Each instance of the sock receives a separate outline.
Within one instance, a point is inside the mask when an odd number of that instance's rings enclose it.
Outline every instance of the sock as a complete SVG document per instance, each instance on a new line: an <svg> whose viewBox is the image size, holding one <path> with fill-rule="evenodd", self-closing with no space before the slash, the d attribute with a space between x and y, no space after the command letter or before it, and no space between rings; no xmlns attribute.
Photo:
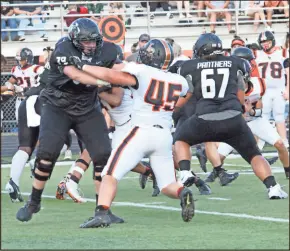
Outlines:
<svg viewBox="0 0 290 251"><path fill-rule="evenodd" d="M201 148L201 144L197 144L199 145L196 145L196 150L201 150L202 146Z"/></svg>
<svg viewBox="0 0 290 251"><path fill-rule="evenodd" d="M285 173L289 173L290 171L290 167L284 167L284 169Z"/></svg>
<svg viewBox="0 0 290 251"><path fill-rule="evenodd" d="M263 182L267 189L270 189L268 188L273 187L277 184L275 180L274 176L268 176Z"/></svg>
<svg viewBox="0 0 290 251"><path fill-rule="evenodd" d="M101 211L108 210L109 208L109 207L104 205L100 205L96 207L98 208L96 209L99 209Z"/></svg>
<svg viewBox="0 0 290 251"><path fill-rule="evenodd" d="M186 170L190 171L190 160L183 160L178 163L180 171L182 171Z"/></svg>
<svg viewBox="0 0 290 251"><path fill-rule="evenodd" d="M33 187L32 188L31 199L32 201L37 203L38 205L41 201L41 197L43 190L43 189L40 190Z"/></svg>
<svg viewBox="0 0 290 251"><path fill-rule="evenodd" d="M74 175L72 173L70 176L71 181L72 180L78 184L79 184L79 180L81 180Z"/></svg>
<svg viewBox="0 0 290 251"><path fill-rule="evenodd" d="M98 208L98 194L94 195L96 196L96 205Z"/></svg>
<svg viewBox="0 0 290 251"><path fill-rule="evenodd" d="M177 196L180 197L180 193L182 192L185 187L180 187L177 191Z"/></svg>
<svg viewBox="0 0 290 251"><path fill-rule="evenodd" d="M146 166L146 170L143 175L148 176L152 173L152 172L151 168L147 167Z"/></svg>
<svg viewBox="0 0 290 251"><path fill-rule="evenodd" d="M218 165L220 166L214 167L214 171L216 171L218 173L224 170L222 167L222 165Z"/></svg>
<svg viewBox="0 0 290 251"><path fill-rule="evenodd" d="M15 154L12 159L11 169L10 172L10 176L16 185L19 186L19 180L27 161L28 161L29 157L29 155L25 152L21 150L18 150Z"/></svg>

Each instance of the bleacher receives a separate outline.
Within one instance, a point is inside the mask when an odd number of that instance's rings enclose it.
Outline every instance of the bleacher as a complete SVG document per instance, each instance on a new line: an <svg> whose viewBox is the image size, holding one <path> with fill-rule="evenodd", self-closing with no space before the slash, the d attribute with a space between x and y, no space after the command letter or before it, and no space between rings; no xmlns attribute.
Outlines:
<svg viewBox="0 0 290 251"><path fill-rule="evenodd" d="M141 5L136 2L128 2L127 17L131 18L132 22L131 26L127 26L125 47L124 48L125 52L130 51L131 45L137 41L140 34L143 33L150 33L151 37L160 38L171 37L181 45L184 50L191 50L194 42L199 35L203 32L210 32L208 20L204 18L204 22L199 23L197 19L196 10L192 8L193 14L193 18L190 19L190 23L187 19L181 20L178 17L178 13L176 8L171 8L175 18L170 19L167 17L165 12L161 9L156 9L154 21L151 21L147 16L147 9L143 7L143 13L137 13L142 16L136 17L136 7ZM61 16L66 15L67 11L59 6L55 5L53 10L49 9L43 12L43 17L45 17L45 28L47 28L48 42L43 42L35 31L26 31L26 40L21 42L20 41L14 42L10 41L6 42L2 42L2 51L5 56L14 56L18 48L24 46L33 46L35 55L39 55L42 54L42 49L47 46L54 47L55 43L61 36L61 28L64 30L63 35L65 35L67 29L65 21L61 22ZM258 33L253 33L253 21L247 16L243 15L239 15L236 30L237 34L247 39L249 43L253 43L257 41L257 37ZM273 18L274 19L272 27L275 32L277 43L282 45L285 35L289 28L287 28L286 22L281 22L278 18L282 15L274 15ZM229 48L233 35L228 33L224 22L220 22L215 29L217 34L222 38L225 48ZM235 27L235 13L232 14L232 26ZM264 31L263 25L260 25L258 32ZM107 5L103 11L107 12Z"/></svg>

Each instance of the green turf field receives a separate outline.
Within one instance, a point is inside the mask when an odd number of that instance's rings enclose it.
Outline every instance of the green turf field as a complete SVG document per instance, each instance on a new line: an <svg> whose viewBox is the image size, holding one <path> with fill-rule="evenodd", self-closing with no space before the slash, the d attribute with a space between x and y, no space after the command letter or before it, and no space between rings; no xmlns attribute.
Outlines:
<svg viewBox="0 0 290 251"><path fill-rule="evenodd" d="M120 182L118 193L112 208L113 212L125 219L126 223L105 228L95 229L80 229L79 225L93 214L95 203L90 201L84 204L75 204L71 200L61 201L51 198L44 198L42 202L43 209L29 222L25 223L18 222L15 217L17 210L22 204L11 204L8 194L2 194L2 249L285 249L289 249L289 199L277 201L271 201L267 199L267 194L264 186L254 175L249 172L249 166L242 160L227 160L226 169L243 171L236 181L227 187L221 187L218 183L210 184L213 192L211 196L199 196L196 188L192 187L196 200L196 214L192 221L188 223L182 221L180 213L179 201L170 199L162 195L152 198L152 182L148 182L144 191L139 187L138 176L132 173L128 174L125 179ZM57 166L44 191L44 195L54 196L57 184L70 166ZM90 170L80 184L86 198L94 199L94 189ZM21 181L21 189L23 193L31 191L31 182L29 168L26 169ZM284 189L289 193L289 180L285 179L284 173L275 173L279 184L285 185ZM9 177L9 169L2 169L2 192ZM272 169L278 172L281 165L278 161ZM194 171L201 172L197 165L193 164Z"/></svg>

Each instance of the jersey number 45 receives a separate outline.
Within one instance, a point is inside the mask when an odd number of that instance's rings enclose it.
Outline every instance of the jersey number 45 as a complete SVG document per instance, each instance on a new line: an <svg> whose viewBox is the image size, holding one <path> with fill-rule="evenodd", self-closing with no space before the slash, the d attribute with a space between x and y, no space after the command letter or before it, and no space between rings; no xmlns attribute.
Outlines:
<svg viewBox="0 0 290 251"><path fill-rule="evenodd" d="M152 111L159 111L162 109L166 111L173 111L176 103L179 97L182 90L182 85L180 84L168 83L154 79L152 79L146 92L144 99L145 102L148 103L152 105Z"/></svg>

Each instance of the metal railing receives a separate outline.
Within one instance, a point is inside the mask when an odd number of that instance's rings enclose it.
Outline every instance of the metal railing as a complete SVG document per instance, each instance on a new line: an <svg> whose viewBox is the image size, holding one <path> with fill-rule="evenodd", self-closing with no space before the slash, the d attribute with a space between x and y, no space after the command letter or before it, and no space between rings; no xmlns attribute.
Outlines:
<svg viewBox="0 0 290 251"><path fill-rule="evenodd" d="M67 15L62 12L64 12L63 8L65 5L72 4L72 2L50 2L48 1L44 3L16 4L9 4L1 3L1 6L19 7L20 6L39 6L52 5L60 7L60 15L52 15L46 16L42 15L28 16L18 15L20 16L2 16L1 18L5 20L12 19L19 19L52 18L56 18L60 19L60 28L57 27L53 28L32 28L2 29L2 31L60 31L60 36L64 36L64 33L67 29L64 24L64 17L89 17L93 16L97 17L101 17L114 14L104 11L99 14L79 14ZM150 19L151 14L161 15L165 15L169 12L162 11L158 11L150 12L149 0L145 2L147 2L147 8L143 8L143 12L129 11L124 12L124 15L132 17L134 15L138 14L142 15L146 15L146 23L140 25L132 24L126 26L129 28L147 27L147 31L150 36L151 34L151 28L155 27L188 26L186 27L195 26L201 26L201 24L197 21L189 19L183 19L186 20L190 20L186 23L180 23L176 22L175 24L164 22L158 23L152 23ZM218 12L229 12L234 13L232 22L223 22L223 24L231 24L235 26L236 34L239 35L239 25L246 23L254 23L255 21L249 17L249 20L240 20L239 12L249 10L249 8L239 8L237 7L230 9L217 9L195 10L190 10L190 14L195 14L203 12L205 13ZM91 4L108 4L108 1L91 1L87 2L81 1L74 1L73 4L84 4L82 5ZM202 22L202 26L206 25L215 24L222 24L218 21L214 22L204 21L206 22ZM140 3L140 1L113 1L115 2L126 3L130 4L135 3ZM263 23L271 21L269 22L277 22L277 19L273 19L269 20L261 20L256 22ZM278 19L279 22L289 22L289 18ZM274 9L283 10L288 10L289 6L287 7L277 7ZM170 10L170 13L175 14L179 14L179 10ZM263 7L262 10L272 10L272 7ZM190 31L187 36L191 36ZM117 14L123 14L122 12Z"/></svg>

